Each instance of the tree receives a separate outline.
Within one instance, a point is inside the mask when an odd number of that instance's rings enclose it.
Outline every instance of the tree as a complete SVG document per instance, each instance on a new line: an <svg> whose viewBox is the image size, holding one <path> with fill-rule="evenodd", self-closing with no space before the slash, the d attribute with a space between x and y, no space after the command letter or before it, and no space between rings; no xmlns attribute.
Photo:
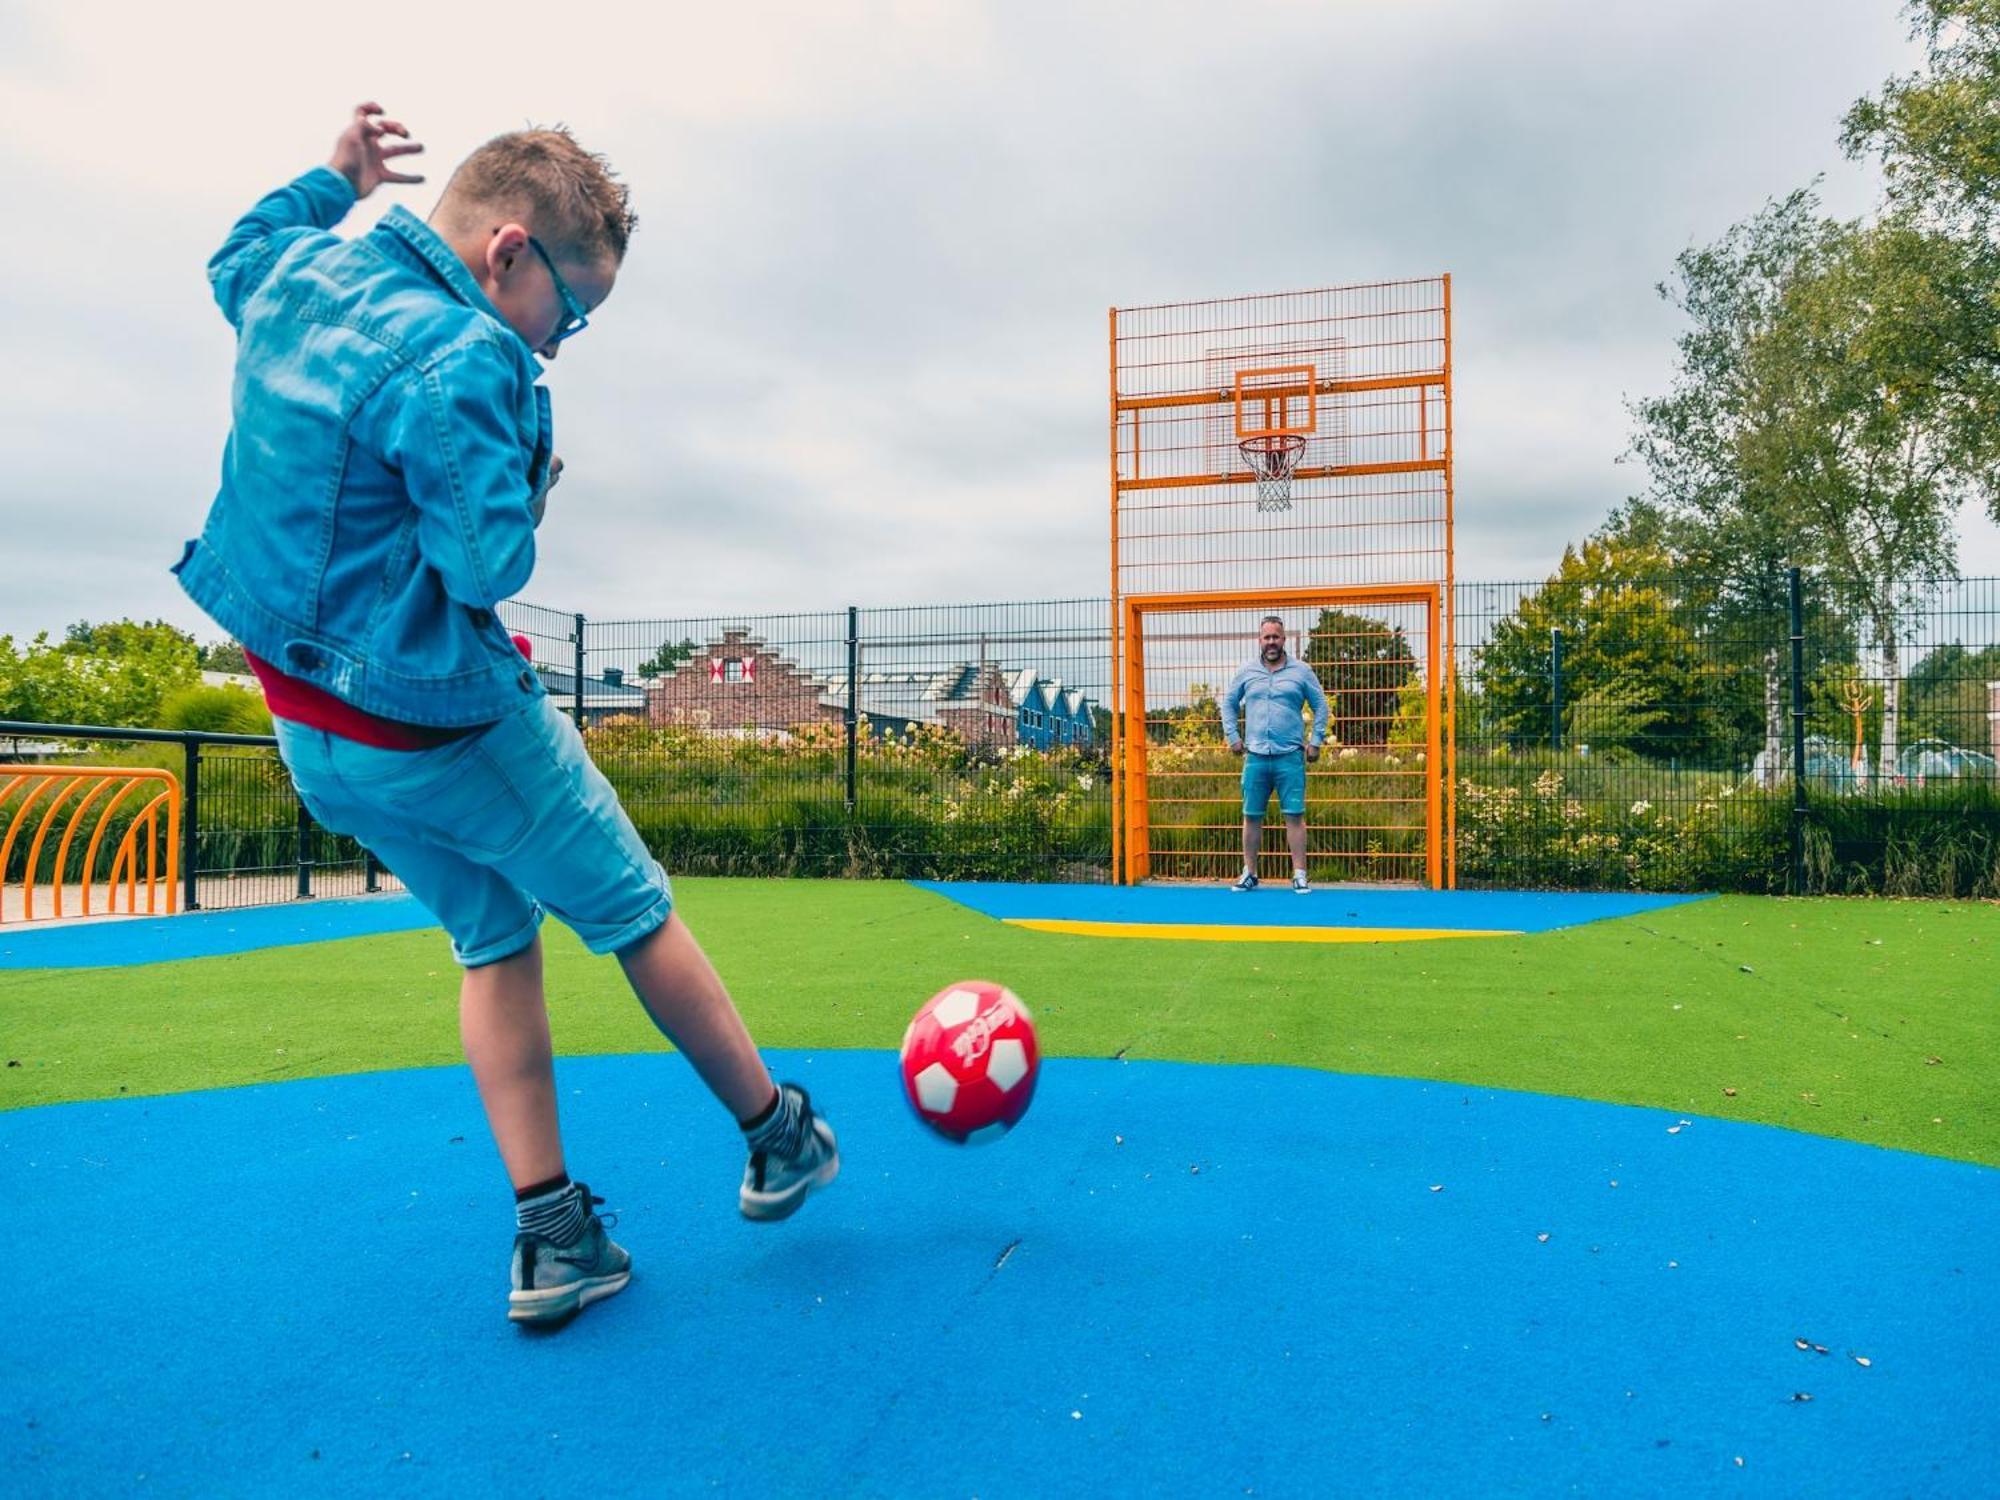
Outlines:
<svg viewBox="0 0 2000 1500"><path fill-rule="evenodd" d="M1705 635L1732 664L1754 663L1762 684L1762 774L1765 786L1776 785L1784 740L1787 661L1781 647L1789 630L1789 570L1818 562L1817 537L1803 526L1791 489L1778 477L1745 464L1745 451L1784 416L1777 393L1761 384L1751 350L1775 325L1788 287L1807 272L1820 231L1816 199L1809 189L1772 202L1710 246L1688 249L1675 258L1676 281L1656 290L1689 320L1676 342L1677 368L1668 394L1631 403L1636 428L1627 454L1646 464L1649 488L1612 520L1629 533L1641 531L1689 577L1702 579L1706 596L1693 601L1705 616Z"/></svg>
<svg viewBox="0 0 2000 1500"><path fill-rule="evenodd" d="M1957 412L1959 431L1941 421L1933 445L1957 450L1952 460L1962 478L1976 472L1982 481L1965 498L1982 498L1990 514L2000 520L2000 493L1991 462L1992 414L2000 400L2000 0L1917 0L1908 6L1913 35L1925 48L1925 69L1887 81L1878 95L1856 102L1843 122L1842 145L1851 157L1873 152L1880 160L1886 183L1886 213L1875 237L1876 292L1889 300L1876 321L1897 335L1892 356L1900 391L1921 394Z"/></svg>
<svg viewBox="0 0 2000 1500"><path fill-rule="evenodd" d="M1916 0L1905 8L1911 19L1911 36L1925 45L1925 70L1887 80L1879 94L1856 102L1843 121L1841 144L1851 157L1874 152L1882 162L1891 212L1959 237L1990 239L2000 215L2000 0Z"/></svg>
<svg viewBox="0 0 2000 1500"><path fill-rule="evenodd" d="M1554 735L1555 698L1551 644L1554 630L1563 631L1562 728L1594 748L1621 748L1653 756L1702 757L1710 742L1699 675L1701 655L1684 610L1679 609L1667 583L1670 559L1662 551L1615 534L1593 537L1580 548L1568 547L1557 573L1519 603L1474 655L1478 697L1485 730L1518 742L1547 743Z"/></svg>
<svg viewBox="0 0 2000 1500"><path fill-rule="evenodd" d="M1303 659L1313 669L1328 699L1331 739L1344 746L1381 746L1388 743L1404 686L1417 676L1416 661L1402 628L1376 618L1335 609L1322 609L1307 638Z"/></svg>
<svg viewBox="0 0 2000 1500"><path fill-rule="evenodd" d="M1992 742L1989 716L1992 706L1989 682L2000 682L2000 645L1971 650L1956 641L1937 647L1915 666L1906 680L1906 722L1909 739L1934 738L1989 754Z"/></svg>
<svg viewBox="0 0 2000 1500"><path fill-rule="evenodd" d="M691 638L684 638L678 643L662 643L653 656L636 668L636 674L641 678L649 680L671 672L681 663L692 658L700 648Z"/></svg>
<svg viewBox="0 0 2000 1500"><path fill-rule="evenodd" d="M232 640L219 640L201 649L200 666L203 671L207 671L243 675L252 674L243 646Z"/></svg>
<svg viewBox="0 0 2000 1500"><path fill-rule="evenodd" d="M130 727L150 727L165 696L199 681L198 649L193 637L164 623L122 620L97 624L82 621L70 626L62 643L53 645L45 632L19 651L11 637L0 637L0 716L41 722Z"/></svg>
<svg viewBox="0 0 2000 1500"><path fill-rule="evenodd" d="M2000 475L2000 426L1990 418L2000 391L1938 378L1964 304L1952 285L1966 270L1960 247L1896 220L1871 227L1831 222L1822 225L1809 266L1785 287L1774 323L1751 346L1752 379L1773 395L1778 415L1743 445L1744 470L1758 486L1781 487L1823 561L1826 581L1860 618L1878 660L1882 692L1880 776L1895 776L1899 749L1901 659L1907 613L1933 582L1956 573L1953 515L1967 499L1994 495Z"/></svg>

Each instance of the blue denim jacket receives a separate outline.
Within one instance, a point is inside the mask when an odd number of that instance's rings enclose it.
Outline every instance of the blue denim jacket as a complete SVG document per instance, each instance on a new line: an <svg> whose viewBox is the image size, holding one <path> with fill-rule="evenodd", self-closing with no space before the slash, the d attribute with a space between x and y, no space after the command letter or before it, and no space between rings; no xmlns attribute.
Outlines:
<svg viewBox="0 0 2000 1500"><path fill-rule="evenodd" d="M1302 749L1305 737L1303 707L1309 703L1313 712L1312 745L1323 746L1329 727L1328 703L1315 671L1295 658L1288 657L1276 670L1267 669L1260 659L1249 662L1235 674L1219 706L1225 735L1232 749L1241 742L1254 754L1295 754ZM1240 709L1245 722L1240 736L1237 721Z"/></svg>
<svg viewBox="0 0 2000 1500"><path fill-rule="evenodd" d="M322 166L265 197L237 223L207 268L218 305L238 332L232 420L218 493L203 528L174 569L188 595L251 653L371 714L411 723L451 727L494 721L543 691L492 611L527 583L535 560L533 503L551 453L551 413L532 350L501 318L449 246L416 216L397 206L367 236L347 241L326 232L349 211L355 196L343 176Z"/></svg>

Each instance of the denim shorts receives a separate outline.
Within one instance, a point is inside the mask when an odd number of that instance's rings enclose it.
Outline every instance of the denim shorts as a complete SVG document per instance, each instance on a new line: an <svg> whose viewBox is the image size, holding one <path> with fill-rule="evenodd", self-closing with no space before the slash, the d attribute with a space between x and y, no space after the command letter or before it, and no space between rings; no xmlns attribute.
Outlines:
<svg viewBox="0 0 2000 1500"><path fill-rule="evenodd" d="M1274 790L1278 795L1280 811L1286 815L1302 815L1306 809L1306 776L1303 750L1296 750L1278 754L1261 754L1246 751L1242 775L1244 814L1248 819L1265 817L1268 801Z"/></svg>
<svg viewBox="0 0 2000 1500"><path fill-rule="evenodd" d="M307 808L325 828L355 837L436 917L450 935L456 960L467 968L492 964L531 946L546 909L572 928L595 954L629 949L665 924L672 910L668 876L644 845L608 781L589 759L576 727L543 695L525 706L476 734L431 750L383 750L282 720L275 726L283 759Z"/></svg>

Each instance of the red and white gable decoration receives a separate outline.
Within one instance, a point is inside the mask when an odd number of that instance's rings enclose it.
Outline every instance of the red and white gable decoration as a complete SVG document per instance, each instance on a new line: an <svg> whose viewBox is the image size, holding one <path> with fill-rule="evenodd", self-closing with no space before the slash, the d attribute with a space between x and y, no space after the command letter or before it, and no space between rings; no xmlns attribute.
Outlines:
<svg viewBox="0 0 2000 1500"><path fill-rule="evenodd" d="M754 685L756 680L756 659L754 655L741 658L712 657L710 661L710 685L722 685L729 680ZM740 669L738 675L732 678L727 675L726 670L732 664Z"/></svg>

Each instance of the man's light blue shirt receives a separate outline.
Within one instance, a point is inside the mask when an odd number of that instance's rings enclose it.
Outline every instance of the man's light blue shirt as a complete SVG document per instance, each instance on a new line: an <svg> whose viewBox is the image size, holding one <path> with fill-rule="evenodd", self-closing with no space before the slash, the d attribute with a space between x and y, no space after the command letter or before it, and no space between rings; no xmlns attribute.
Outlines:
<svg viewBox="0 0 2000 1500"><path fill-rule="evenodd" d="M1324 745L1329 723L1328 703L1315 672L1289 655L1277 668L1267 668L1259 657L1237 671L1221 700L1220 710L1224 734L1232 749L1244 744L1252 754L1269 755L1298 753L1306 740L1302 710L1309 704L1313 714L1311 743L1316 749ZM1239 734L1239 714L1244 722Z"/></svg>

